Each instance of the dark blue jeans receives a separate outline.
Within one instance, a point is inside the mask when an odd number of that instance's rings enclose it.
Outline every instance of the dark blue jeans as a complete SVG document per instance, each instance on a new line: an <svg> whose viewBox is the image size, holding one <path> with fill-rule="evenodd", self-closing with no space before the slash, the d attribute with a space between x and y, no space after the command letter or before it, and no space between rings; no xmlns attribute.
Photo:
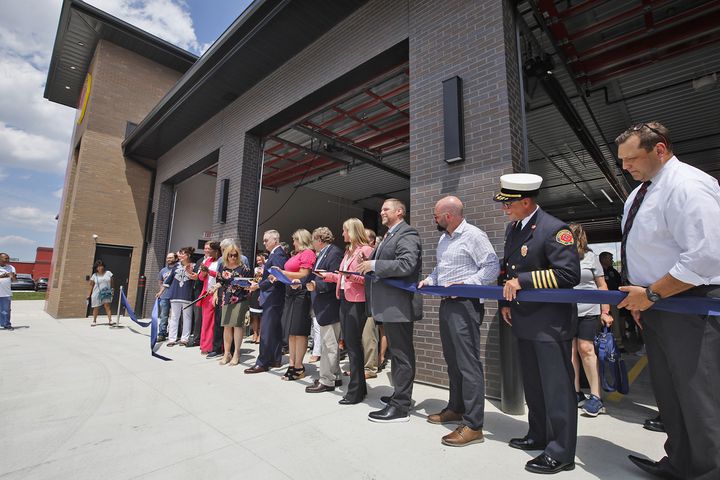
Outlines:
<svg viewBox="0 0 720 480"><path fill-rule="evenodd" d="M161 335L167 337L168 331L168 321L170 309L170 299L159 299L159 328L158 335Z"/></svg>
<svg viewBox="0 0 720 480"><path fill-rule="evenodd" d="M11 297L0 297L0 328L3 328L11 326L10 318L11 308Z"/></svg>

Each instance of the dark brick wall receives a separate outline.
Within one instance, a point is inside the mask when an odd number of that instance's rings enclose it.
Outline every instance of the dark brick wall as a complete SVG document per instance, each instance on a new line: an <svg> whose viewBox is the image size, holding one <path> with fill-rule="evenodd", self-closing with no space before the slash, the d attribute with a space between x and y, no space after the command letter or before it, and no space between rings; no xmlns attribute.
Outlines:
<svg viewBox="0 0 720 480"><path fill-rule="evenodd" d="M165 257L167 252L168 236L172 214L172 210L174 197L174 190L173 185L163 183L156 186L153 199L152 210L154 213L154 224L152 227L152 238L147 248L145 269L146 283L145 299L144 303L145 315L149 315L155 300L155 295L158 290L158 286L157 275L160 269L165 266Z"/></svg>
<svg viewBox="0 0 720 480"><path fill-rule="evenodd" d="M257 212L260 189L259 175L262 158L261 139L251 134L245 134L242 153L242 161L237 163L237 159L227 158L221 154L218 173L218 180L229 178L230 183L227 221L222 224L217 222L217 213L215 217L214 232L217 232L217 238L235 238L241 249L251 262L254 262L255 233L257 221ZM219 211L220 195L218 184L215 212Z"/></svg>
<svg viewBox="0 0 720 480"><path fill-rule="evenodd" d="M478 2L457 0L445 1L441 9L434 0L413 0L409 7L410 113L411 212L413 225L420 231L425 252L424 269L427 275L435 265L435 250L439 236L432 217L433 204L444 195L457 195L464 203L467 220L487 233L497 252L501 254L506 220L492 197L498 186L500 175L513 172L513 164L519 166L522 154L515 41L511 10L500 0ZM417 380L447 386L447 376L439 337L438 320L439 300L429 297L425 302L425 319L416 325ZM465 161L452 165L444 163L442 81L456 75L462 77L465 143ZM495 397L500 395L498 323L495 302L487 302L485 320L481 329L482 339L481 356L485 362L487 394Z"/></svg>

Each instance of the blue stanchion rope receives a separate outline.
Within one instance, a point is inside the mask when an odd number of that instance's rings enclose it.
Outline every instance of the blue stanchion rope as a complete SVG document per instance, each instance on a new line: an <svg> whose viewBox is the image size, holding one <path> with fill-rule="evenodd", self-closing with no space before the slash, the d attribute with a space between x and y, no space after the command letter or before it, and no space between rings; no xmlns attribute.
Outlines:
<svg viewBox="0 0 720 480"><path fill-rule="evenodd" d="M156 299L153 308L150 321L145 322L138 319L133 309L131 308L123 290L121 290L120 295L122 303L130 319L138 325L144 328L148 326L151 326L150 341L150 345L151 355L156 358L166 361L170 361L172 360L156 353L156 352L159 347L157 344L158 330L158 320L159 300Z"/></svg>

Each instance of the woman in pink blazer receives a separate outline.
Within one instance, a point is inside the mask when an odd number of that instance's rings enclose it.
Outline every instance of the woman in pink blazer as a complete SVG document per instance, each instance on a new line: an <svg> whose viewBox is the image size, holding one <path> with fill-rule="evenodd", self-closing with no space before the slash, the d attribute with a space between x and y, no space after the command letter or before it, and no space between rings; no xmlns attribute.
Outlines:
<svg viewBox="0 0 720 480"><path fill-rule="evenodd" d="M367 389L364 374L364 356L362 344L362 334L367 318L365 307L365 279L363 275L342 272L357 272L357 265L371 256L372 251L362 223L358 218L350 218L343 223L343 238L348 245L338 273L329 272L322 275L324 281L336 283L336 294L340 302L340 317L341 327L349 358L351 374L347 392L339 402L343 405L355 404L361 402L367 393Z"/></svg>

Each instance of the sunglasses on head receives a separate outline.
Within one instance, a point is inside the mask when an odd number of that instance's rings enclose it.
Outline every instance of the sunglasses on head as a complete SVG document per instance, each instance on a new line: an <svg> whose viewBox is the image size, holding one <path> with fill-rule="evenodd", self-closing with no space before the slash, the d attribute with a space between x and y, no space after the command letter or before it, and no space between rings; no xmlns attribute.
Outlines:
<svg viewBox="0 0 720 480"><path fill-rule="evenodd" d="M639 132L640 131L644 128L646 128L660 137L660 138L665 145L669 145L667 139L664 134L663 134L658 130L645 123L641 123L636 125L631 128L631 131L635 132Z"/></svg>

